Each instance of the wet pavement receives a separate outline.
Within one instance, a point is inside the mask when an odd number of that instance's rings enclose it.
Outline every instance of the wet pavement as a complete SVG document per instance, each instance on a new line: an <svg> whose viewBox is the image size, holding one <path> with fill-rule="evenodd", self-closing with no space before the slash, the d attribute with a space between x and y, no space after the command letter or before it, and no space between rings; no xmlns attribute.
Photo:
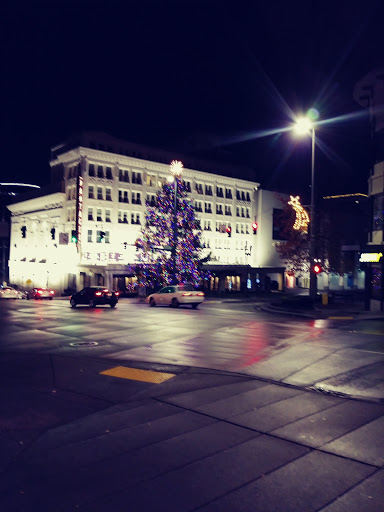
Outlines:
<svg viewBox="0 0 384 512"><path fill-rule="evenodd" d="M384 508L384 452L382 436L384 424L382 319L357 312L352 319L313 319L301 323L289 317L255 315L256 308L243 312L219 303L215 311L145 310L143 317L138 305L122 304L120 310L73 311L58 303L15 305L2 309L2 332L0 348L0 510L6 512L128 511L223 512L315 511L330 512L382 512Z"/></svg>
<svg viewBox="0 0 384 512"><path fill-rule="evenodd" d="M384 452L382 438L384 423L384 404L332 396L244 376L209 370L158 365L155 372L152 365L43 354L9 354L2 357L0 367L2 398L0 449L1 454L0 509L5 512L37 511L52 512L83 510L88 512L125 511L142 512L154 509L164 512L218 511L222 512L317 511L380 512L384 506Z"/></svg>

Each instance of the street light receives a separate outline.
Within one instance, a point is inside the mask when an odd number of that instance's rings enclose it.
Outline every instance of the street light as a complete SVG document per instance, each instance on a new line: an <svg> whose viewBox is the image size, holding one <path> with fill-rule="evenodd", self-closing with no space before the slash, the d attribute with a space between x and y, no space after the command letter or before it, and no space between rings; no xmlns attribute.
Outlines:
<svg viewBox="0 0 384 512"><path fill-rule="evenodd" d="M173 237L172 252L173 272L173 276L174 284L178 283L177 282L176 274L177 272L176 256L177 244L178 232L177 223L177 198L178 186L177 179L181 177L182 173L183 165L181 161L173 160L170 165L170 169L171 175L167 178L168 182L174 183L174 197L173 220Z"/></svg>
<svg viewBox="0 0 384 512"><path fill-rule="evenodd" d="M309 294L311 298L315 299L317 295L317 274L313 271L314 265L316 247L315 249L315 220L316 219L315 212L315 128L311 119L307 117L297 118L294 128L295 133L300 136L307 134L311 135L312 142L311 161L311 204L310 241L310 248L309 252L310 260L310 283Z"/></svg>

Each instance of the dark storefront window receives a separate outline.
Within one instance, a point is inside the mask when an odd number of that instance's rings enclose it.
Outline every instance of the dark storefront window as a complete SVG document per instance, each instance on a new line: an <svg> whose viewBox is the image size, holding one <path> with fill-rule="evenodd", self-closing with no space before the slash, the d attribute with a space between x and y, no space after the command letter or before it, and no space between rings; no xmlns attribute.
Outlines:
<svg viewBox="0 0 384 512"><path fill-rule="evenodd" d="M383 230L384 228L384 196L377 196L374 198L373 211L373 231Z"/></svg>
<svg viewBox="0 0 384 512"><path fill-rule="evenodd" d="M373 265L372 270L371 291L371 298L377 300L382 300L382 269L379 267L374 267Z"/></svg>

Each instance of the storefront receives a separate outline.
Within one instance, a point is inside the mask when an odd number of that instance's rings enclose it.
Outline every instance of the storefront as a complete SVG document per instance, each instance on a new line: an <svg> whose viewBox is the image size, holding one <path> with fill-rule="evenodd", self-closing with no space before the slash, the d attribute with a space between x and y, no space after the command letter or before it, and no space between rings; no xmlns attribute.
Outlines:
<svg viewBox="0 0 384 512"><path fill-rule="evenodd" d="M384 311L383 302L384 304L384 260L382 251L384 246L375 246L371 245L366 247L366 251L360 254L360 263L364 268L366 273L365 290L366 294L365 303L366 309L372 311Z"/></svg>

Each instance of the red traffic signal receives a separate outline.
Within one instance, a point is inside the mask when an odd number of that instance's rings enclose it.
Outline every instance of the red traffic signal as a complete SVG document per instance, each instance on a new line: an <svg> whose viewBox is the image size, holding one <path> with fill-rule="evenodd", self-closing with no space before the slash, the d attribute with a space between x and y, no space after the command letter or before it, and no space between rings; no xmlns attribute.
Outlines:
<svg viewBox="0 0 384 512"><path fill-rule="evenodd" d="M318 274L323 271L322 270L321 266L318 264L314 264L316 265L313 265L312 269L315 274Z"/></svg>
<svg viewBox="0 0 384 512"><path fill-rule="evenodd" d="M231 237L231 228L229 225L226 229L226 231L228 235L228 237Z"/></svg>
<svg viewBox="0 0 384 512"><path fill-rule="evenodd" d="M257 230L258 226L257 222L253 222L252 224L253 234L257 234Z"/></svg>

